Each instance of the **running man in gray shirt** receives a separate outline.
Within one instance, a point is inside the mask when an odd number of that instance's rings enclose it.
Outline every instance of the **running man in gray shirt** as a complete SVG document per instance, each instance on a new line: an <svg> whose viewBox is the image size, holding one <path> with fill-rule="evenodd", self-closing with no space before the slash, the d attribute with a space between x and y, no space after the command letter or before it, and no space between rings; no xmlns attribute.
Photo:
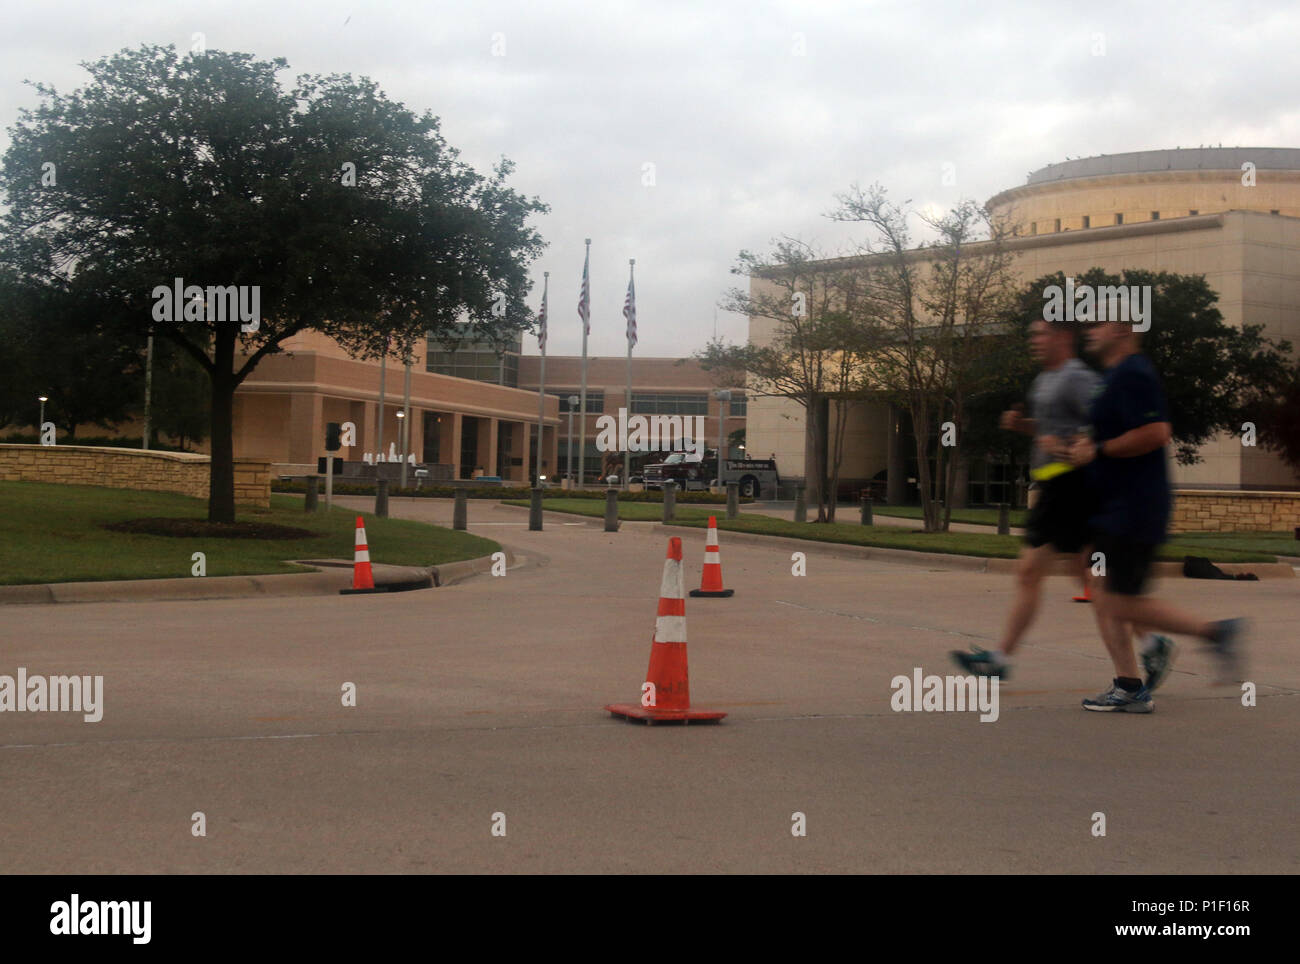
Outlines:
<svg viewBox="0 0 1300 964"><path fill-rule="evenodd" d="M1031 417L1025 417L1021 405L1001 414L1000 428L1034 436L1035 443L1031 460L1031 476L1037 488L1037 500L1031 508L1016 571L1016 595L997 650L954 651L951 655L967 672L1009 678L1009 659L1037 615L1041 585L1058 552L1077 554L1082 575L1087 586L1088 570L1086 552L1090 539L1091 490L1084 472L1074 467L1067 458L1071 440L1088 430L1091 400L1102 384L1100 377L1075 356L1076 332L1072 323L1035 320L1030 327L1030 354L1042 366L1029 391Z"/></svg>

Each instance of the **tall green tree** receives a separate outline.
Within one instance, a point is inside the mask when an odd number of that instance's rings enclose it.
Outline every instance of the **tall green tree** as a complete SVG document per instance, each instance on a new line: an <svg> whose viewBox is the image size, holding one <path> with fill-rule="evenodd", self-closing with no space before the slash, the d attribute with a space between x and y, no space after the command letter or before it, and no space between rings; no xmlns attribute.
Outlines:
<svg viewBox="0 0 1300 964"><path fill-rule="evenodd" d="M747 384L747 395L785 397L804 409L812 463L804 467L811 499L817 501L817 522L834 522L839 474L843 457L847 407L857 402L863 381L862 358L865 350L864 331L850 320L857 300L863 297L864 273L855 266L838 269L807 242L788 238L778 240L766 256L742 250L732 273L751 279L748 288L731 288L719 304L725 310L737 312L770 327L770 336L764 344L731 345L716 339L695 356L703 369L733 384ZM831 418L831 399L837 400L837 418Z"/></svg>
<svg viewBox="0 0 1300 964"><path fill-rule="evenodd" d="M78 425L96 424L107 429L130 418L137 386L143 385L141 362L137 347L104 321L104 313L112 308L95 292L78 283L54 279L46 283L19 281L10 273L0 269L0 326L3 330L4 365L12 370L15 397L7 406L15 409L11 418L17 425L38 420L37 395L46 395L45 418L56 426L59 438L72 440Z"/></svg>
<svg viewBox="0 0 1300 964"><path fill-rule="evenodd" d="M1252 417L1245 420L1256 423L1257 433L1257 443L1276 453L1300 475L1300 363L1291 370L1288 380L1278 388L1274 397L1263 401L1256 411L1251 412Z"/></svg>
<svg viewBox="0 0 1300 964"><path fill-rule="evenodd" d="M75 282L107 306L102 321L138 347L151 326L193 357L211 381L211 455L210 520L234 520L232 411L234 391L262 360L299 332L321 331L358 357L372 357L387 347L404 356L427 331L440 338L467 322L488 339L530 328L527 267L544 245L527 220L548 208L505 185L514 166L504 158L485 176L463 162L441 135L438 118L390 101L373 82L345 75L301 76L287 89L277 78L287 62L213 50L178 57L173 47L142 46L85 65L91 80L69 95L37 83L40 106L22 111L0 170L0 189L9 208L0 224L0 261L31 283ZM156 290L177 280L204 288L235 286L260 297L257 327L202 311L199 320L158 321Z"/></svg>
<svg viewBox="0 0 1300 964"><path fill-rule="evenodd" d="M876 184L865 190L854 185L837 197L838 207L829 215L836 220L864 225L869 230L859 249L870 276L854 317L861 330L875 332L868 340L874 345L867 359L873 387L909 412L913 427L924 530L948 531L958 462L955 452L968 421L967 404L980 385L981 359L991 336L1002 332L1016 294L1011 255L1006 246L1011 227L968 200L937 216L921 215L889 200L886 189ZM916 248L912 244L911 221L917 217L937 234L934 241ZM956 434L944 428L950 422Z"/></svg>

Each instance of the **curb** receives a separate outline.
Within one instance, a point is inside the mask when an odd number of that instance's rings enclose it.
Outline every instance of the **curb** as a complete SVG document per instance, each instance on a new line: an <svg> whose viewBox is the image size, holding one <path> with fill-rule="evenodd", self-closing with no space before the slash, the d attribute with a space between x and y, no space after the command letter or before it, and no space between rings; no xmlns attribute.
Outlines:
<svg viewBox="0 0 1300 964"><path fill-rule="evenodd" d="M819 552L832 557L855 559L875 559L926 567L1001 574L1009 574L1015 571L1018 560L847 544L779 536L771 536L720 529L726 534L726 541L760 546L764 545L799 550L814 545ZM1297 573L1290 563L1215 563L1219 568L1230 574L1253 572L1260 580L1274 578L1296 578ZM1161 577L1182 577L1182 562L1164 561L1153 564L1152 574ZM1049 575L1073 576L1077 572L1073 557L1059 554ZM652 531L670 534L680 534L680 529L701 527L656 523Z"/></svg>
<svg viewBox="0 0 1300 964"><path fill-rule="evenodd" d="M340 560L316 560L302 563L319 568L314 572L267 575L126 580L0 586L0 605L149 601L188 601L256 597L335 596L352 584L352 562ZM427 568L373 564L376 587L385 586L392 592L431 588L455 583L492 569L491 555ZM514 554L503 546L509 566L514 562Z"/></svg>

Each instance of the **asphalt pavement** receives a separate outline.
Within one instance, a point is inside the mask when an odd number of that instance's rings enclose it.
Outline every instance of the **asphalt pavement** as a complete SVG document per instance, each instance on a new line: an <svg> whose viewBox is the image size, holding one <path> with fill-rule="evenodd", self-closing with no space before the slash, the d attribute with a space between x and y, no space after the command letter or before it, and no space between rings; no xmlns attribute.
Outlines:
<svg viewBox="0 0 1300 964"><path fill-rule="evenodd" d="M0 712L0 867L30 873L597 872L1296 873L1300 866L1294 802L1300 794L1300 665L1295 654L1300 581L1218 582L1162 581L1157 592L1208 617L1243 615L1251 619L1249 674L1257 705L1244 707L1240 687L1212 687L1210 657L1187 640L1150 716L1084 713L1078 701L1107 687L1111 673L1086 605L1072 604L1073 581L1054 577L1013 679L1000 687L997 721L981 722L977 712L895 712L895 677L954 673L947 651L995 642L1011 593L1010 576L834 555L806 546L806 576L793 575L790 547L722 542L723 576L734 598L686 600L692 703L729 713L720 725L644 727L609 717L605 703L637 701L646 669L667 538L648 523L605 534L598 521L548 513L545 532L528 532L525 511L470 503L471 528L512 548L515 568L440 588L389 595L182 600L5 606L0 634L0 673L103 675L102 720L89 724L76 712ZM392 515L448 523L449 503L392 499ZM698 583L705 533L683 529L688 589ZM342 705L347 684L355 685L356 706ZM201 812L206 836L192 833Z"/></svg>

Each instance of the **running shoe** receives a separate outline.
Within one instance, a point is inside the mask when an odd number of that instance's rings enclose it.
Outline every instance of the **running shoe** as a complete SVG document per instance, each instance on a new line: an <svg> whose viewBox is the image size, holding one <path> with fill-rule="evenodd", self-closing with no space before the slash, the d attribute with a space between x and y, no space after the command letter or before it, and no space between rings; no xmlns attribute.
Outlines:
<svg viewBox="0 0 1300 964"><path fill-rule="evenodd" d="M1245 628L1245 620L1240 618L1218 621L1216 625L1218 638L1212 642L1213 652L1218 663L1217 684L1228 685L1242 681L1244 675L1241 637Z"/></svg>
<svg viewBox="0 0 1300 964"><path fill-rule="evenodd" d="M974 675L996 677L1006 680L1010 678L1010 666L1000 654L977 647L972 647L972 652L951 651L950 656L961 667Z"/></svg>
<svg viewBox="0 0 1300 964"><path fill-rule="evenodd" d="M1087 710L1103 712L1120 712L1149 713L1153 711L1153 702L1149 689L1145 686L1135 692L1126 691L1114 683L1107 691L1095 697L1084 699L1081 705Z"/></svg>
<svg viewBox="0 0 1300 964"><path fill-rule="evenodd" d="M1153 691L1164 682L1172 668L1177 647L1169 637L1158 634L1148 633L1144 635L1144 643L1141 655L1143 667L1146 674L1145 686L1148 691Z"/></svg>

